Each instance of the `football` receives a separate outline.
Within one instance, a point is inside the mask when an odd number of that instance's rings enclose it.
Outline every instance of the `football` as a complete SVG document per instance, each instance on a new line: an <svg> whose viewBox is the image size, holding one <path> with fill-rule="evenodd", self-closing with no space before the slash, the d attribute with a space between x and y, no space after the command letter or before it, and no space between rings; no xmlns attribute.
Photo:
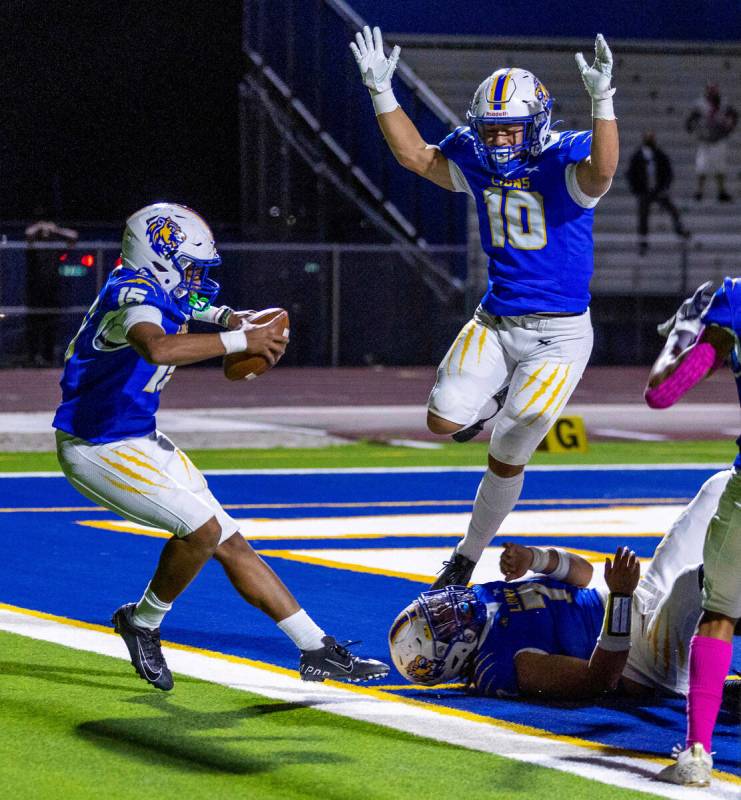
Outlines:
<svg viewBox="0 0 741 800"><path fill-rule="evenodd" d="M251 380L271 369L271 364L264 356L251 354L247 351L225 355L223 359L223 368L225 376L231 381L244 380ZM249 318L250 324L262 325L280 317L283 322L282 336L288 337L290 328L288 312L281 308L270 308L254 312Z"/></svg>

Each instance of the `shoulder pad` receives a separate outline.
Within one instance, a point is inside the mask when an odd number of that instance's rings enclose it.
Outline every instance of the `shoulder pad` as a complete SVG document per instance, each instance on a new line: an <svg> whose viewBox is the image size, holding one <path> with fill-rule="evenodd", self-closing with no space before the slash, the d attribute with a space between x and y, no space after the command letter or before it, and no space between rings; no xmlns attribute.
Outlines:
<svg viewBox="0 0 741 800"><path fill-rule="evenodd" d="M463 147L474 139L469 126L459 126L449 134L440 142L439 147L443 154L447 156L450 153Z"/></svg>
<svg viewBox="0 0 741 800"><path fill-rule="evenodd" d="M159 306L167 305L168 295L154 279L142 274L133 274L129 273L121 277L110 284L111 298L114 305L120 307L135 304L145 304Z"/></svg>
<svg viewBox="0 0 741 800"><path fill-rule="evenodd" d="M567 152L570 160L578 161L586 157L590 154L592 135L592 131L562 131L557 144L558 150Z"/></svg>

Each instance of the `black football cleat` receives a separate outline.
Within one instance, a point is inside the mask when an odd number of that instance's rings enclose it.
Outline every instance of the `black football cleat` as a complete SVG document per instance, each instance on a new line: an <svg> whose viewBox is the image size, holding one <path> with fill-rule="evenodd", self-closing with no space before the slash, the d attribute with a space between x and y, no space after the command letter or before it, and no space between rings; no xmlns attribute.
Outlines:
<svg viewBox="0 0 741 800"><path fill-rule="evenodd" d="M331 636L326 636L322 639L323 647L315 650L302 650L299 670L301 679L305 681L321 682L326 679L330 679L355 683L385 677L389 672L389 665L374 659L363 659L352 654L347 648L350 642L339 643Z"/></svg>
<svg viewBox="0 0 741 800"><path fill-rule="evenodd" d="M458 431L451 435L453 440L457 442L462 443L469 441L479 434L483 430L485 423L495 417L503 407L510 387L506 386L495 394L493 398L497 405L495 412L488 417L480 419L475 422L471 425Z"/></svg>
<svg viewBox="0 0 741 800"><path fill-rule="evenodd" d="M467 586L476 565L476 562L470 560L458 552L454 552L450 561L443 562L443 567L434 583L431 585L430 590L439 590L451 585L462 586Z"/></svg>
<svg viewBox="0 0 741 800"><path fill-rule="evenodd" d="M131 658L131 662L140 677L155 687L164 691L172 690L174 683L173 678L163 655L161 648L159 629L149 629L135 625L132 620L136 604L130 603L122 606L115 611L112 617L115 632L119 634L125 642Z"/></svg>

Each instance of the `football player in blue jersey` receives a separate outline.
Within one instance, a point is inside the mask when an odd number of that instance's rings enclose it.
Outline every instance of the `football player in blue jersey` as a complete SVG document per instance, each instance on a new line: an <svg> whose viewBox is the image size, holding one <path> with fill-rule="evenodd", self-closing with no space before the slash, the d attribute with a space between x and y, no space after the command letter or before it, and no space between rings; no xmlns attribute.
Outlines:
<svg viewBox="0 0 741 800"><path fill-rule="evenodd" d="M657 693L687 694L689 680L688 647L701 614L702 555L705 531L729 477L728 470L711 477L666 533L641 581L634 553L619 547L614 558L605 560L605 582L608 588L586 588L592 577L592 565L580 556L560 549L505 544L499 565L505 579L471 587L453 586L423 593L397 616L389 632L390 655L400 673L413 682L430 685L464 679L476 693L496 697L528 695L544 698L591 698L616 688L634 697ZM519 581L529 570L537 575Z"/></svg>
<svg viewBox="0 0 741 800"><path fill-rule="evenodd" d="M280 319L260 326L249 322L249 314L211 305L220 289L208 272L221 263L209 225L196 213L180 204L158 203L138 210L127 221L122 243L122 265L113 270L68 348L61 384L63 398L54 418L59 462L70 483L87 498L134 522L163 529L173 534L163 548L157 569L138 603L123 604L113 615L114 628L123 638L137 673L156 688L171 690L174 681L161 651L159 628L173 602L211 557L220 563L234 587L244 599L269 615L300 650L300 673L303 680L322 681L326 678L357 681L386 675L388 666L376 660L359 658L329 636L303 610L279 578L242 537L237 522L226 513L209 489L205 478L183 452L155 427L160 394L176 367L235 352L259 353L273 365L283 353L288 341ZM186 328L192 318L227 327L222 333L190 334Z"/></svg>
<svg viewBox="0 0 741 800"><path fill-rule="evenodd" d="M741 580L738 575L741 557L741 440L739 436L737 443L740 449L707 530L704 551L703 613L697 633L692 639L690 650L690 679L687 703L687 732L684 748L680 745L675 753L676 763L662 771L659 777L664 780L685 785L702 786L709 784L712 768L711 745L713 731L722 699L723 686L732 658L734 628L741 615ZM645 394L646 401L652 408L666 408L677 402L688 390L728 361L734 376L741 402L741 278L726 278L714 293L710 283L701 285L693 296L685 301L671 320L660 328L667 341L652 368Z"/></svg>
<svg viewBox="0 0 741 800"><path fill-rule="evenodd" d="M526 464L575 389L590 356L593 336L589 313L589 284L593 269L592 225L595 206L609 188L618 163L619 143L611 89L612 55L602 35L596 37L594 64L589 67L580 52L575 59L592 103L593 130L556 132L550 128L553 99L544 85L528 70L502 67L486 78L476 90L467 115L468 126L459 127L437 145L426 143L394 97L391 81L401 50L398 46L386 57L380 30L365 28L350 45L373 103L382 134L400 165L448 190L467 193L475 203L479 220L481 244L489 259L489 286L472 320L464 326L440 364L428 404L427 425L432 432L465 441L482 429L484 421L496 414L486 471L478 490L469 529L432 587L468 583L476 564L520 496Z"/></svg>

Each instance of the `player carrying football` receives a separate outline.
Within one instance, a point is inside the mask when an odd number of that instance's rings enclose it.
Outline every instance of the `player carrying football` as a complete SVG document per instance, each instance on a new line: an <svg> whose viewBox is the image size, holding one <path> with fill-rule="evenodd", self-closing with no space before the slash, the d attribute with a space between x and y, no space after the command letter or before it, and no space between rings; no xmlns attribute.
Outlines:
<svg viewBox="0 0 741 800"><path fill-rule="evenodd" d="M709 784L712 768L711 739L721 702L723 686L732 658L732 645L735 625L741 614L741 581L739 574L741 553L741 451L736 459L707 531L704 549L703 613L697 633L692 639L690 650L690 677L687 701L687 731L685 747L676 753L677 762L659 775L664 780L685 785L704 786ZM667 341L652 368L645 394L646 401L652 408L665 408L674 404L693 386L709 375L729 358L741 401L741 278L725 278L721 287L713 293L708 282L697 289L693 297L683 303L674 317L659 330L667 336ZM736 442L741 447L741 436Z"/></svg>
<svg viewBox="0 0 741 800"><path fill-rule="evenodd" d="M300 673L303 680L322 681L326 678L356 681L385 676L389 666L372 659L359 659L315 624L272 570L241 536L238 526L212 495L202 474L181 450L156 428L155 417L160 393L176 367L239 351L263 356L272 364L285 352L282 318L264 325L251 325L244 316L226 307L212 307L220 285L208 277L209 270L221 263L210 228L198 214L179 204L160 203L138 210L127 221L122 244L122 265L113 271L68 348L62 382L63 398L54 418L59 462L70 483L87 498L135 522L172 532L162 551L158 567L139 602L122 605L112 616L116 631L123 637L137 673L155 687L169 691L174 683L160 647L159 626L175 600L210 558L218 560L239 595L271 617L300 650ZM191 317L228 328L219 334L188 334L186 328Z"/></svg>
<svg viewBox="0 0 741 800"><path fill-rule="evenodd" d="M401 165L447 190L465 192L475 200L482 246L489 258L489 286L472 320L464 326L440 364L428 404L427 425L432 432L465 441L482 429L484 421L499 412L492 432L487 469L478 490L468 531L432 588L468 583L475 565L520 496L526 464L572 394L590 357L593 336L589 312L589 284L593 268L592 221L597 200L608 191L618 163L619 143L611 89L612 55L602 35L596 36L595 61L589 68L580 52L575 58L592 103L593 131L551 131L552 96L532 73L518 68L500 68L482 82L475 93L467 115L468 126L458 128L438 145L427 144L395 99L390 83L401 50L397 45L387 59L380 30L365 28L350 45L373 103L383 136Z"/></svg>

